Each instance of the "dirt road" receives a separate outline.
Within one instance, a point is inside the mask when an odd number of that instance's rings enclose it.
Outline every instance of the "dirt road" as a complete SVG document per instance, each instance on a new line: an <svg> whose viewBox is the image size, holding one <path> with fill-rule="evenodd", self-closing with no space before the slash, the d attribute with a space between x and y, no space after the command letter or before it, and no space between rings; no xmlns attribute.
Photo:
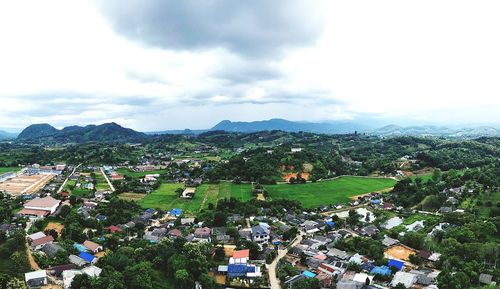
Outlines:
<svg viewBox="0 0 500 289"><path fill-rule="evenodd" d="M281 288L279 279L277 278L276 273L276 268L279 261L282 258L288 253L289 248L293 247L302 241L304 234L302 230L290 246L283 250L278 250L278 253L276 257L273 262L269 265L268 271L269 275L270 287L272 289L279 289Z"/></svg>

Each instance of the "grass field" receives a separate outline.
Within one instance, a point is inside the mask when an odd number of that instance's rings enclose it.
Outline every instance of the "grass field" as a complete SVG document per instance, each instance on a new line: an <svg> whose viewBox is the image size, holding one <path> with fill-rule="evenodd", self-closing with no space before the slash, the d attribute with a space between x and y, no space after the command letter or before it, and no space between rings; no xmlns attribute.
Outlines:
<svg viewBox="0 0 500 289"><path fill-rule="evenodd" d="M0 167L0 174L6 173L9 172L15 172L20 170L20 168L18 167Z"/></svg>
<svg viewBox="0 0 500 289"><path fill-rule="evenodd" d="M198 212L201 208L207 208L209 203L216 204L217 200L232 197L244 201L252 199L251 188L251 184L234 184L226 182L218 184L203 184L197 188L195 196L191 199L187 200L179 198L175 191L177 188L184 188L184 185L179 183L167 183L161 184L160 188L142 198L137 194L129 193L121 194L120 197L125 199L134 200L138 200L139 204L144 208L155 208L165 210L169 210L175 208L181 208L187 212L194 213Z"/></svg>
<svg viewBox="0 0 500 289"><path fill-rule="evenodd" d="M160 174L165 173L165 170L159 170L140 172L136 172L131 170L127 168L120 168L116 170L116 172L123 175L128 176L135 179L138 178L143 178L145 175L150 174Z"/></svg>
<svg viewBox="0 0 500 289"><path fill-rule="evenodd" d="M96 184L95 189L98 190L110 190L109 186L106 180L102 174L98 169L96 172L95 170L96 180Z"/></svg>
<svg viewBox="0 0 500 289"><path fill-rule="evenodd" d="M354 177L347 176L331 180L297 185L282 184L265 186L265 189L269 192L269 196L273 199L285 199L296 200L302 203L303 207L317 207L324 204L344 203L349 201L350 197L354 196L387 189L395 185L396 181L392 179L382 178L376 178Z"/></svg>

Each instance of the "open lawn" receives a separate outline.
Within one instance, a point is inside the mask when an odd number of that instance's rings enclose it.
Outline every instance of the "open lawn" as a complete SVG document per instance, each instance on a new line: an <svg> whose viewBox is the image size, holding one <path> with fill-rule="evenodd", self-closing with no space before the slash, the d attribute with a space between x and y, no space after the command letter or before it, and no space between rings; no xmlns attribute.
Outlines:
<svg viewBox="0 0 500 289"><path fill-rule="evenodd" d="M123 193L118 195L119 198L122 199L132 201L139 201L143 199L146 195L146 194L137 193L133 193L127 192L128 193Z"/></svg>
<svg viewBox="0 0 500 289"><path fill-rule="evenodd" d="M244 201L252 199L251 188L251 184L234 184L226 182L223 182L219 184L204 184L198 187L194 196L193 199L182 199L176 194L175 190L179 188L184 188L184 185L179 183L165 183L161 184L160 188L145 196L139 203L144 208L155 208L165 210L169 210L175 208L180 208L186 211L186 212L195 213L204 208L207 208L209 203L216 204L219 199L229 198L232 197ZM119 195L123 198L132 199L136 196L129 193Z"/></svg>
<svg viewBox="0 0 500 289"><path fill-rule="evenodd" d="M20 170L20 168L18 167L0 167L0 174L6 173L9 172L16 172Z"/></svg>
<svg viewBox="0 0 500 289"><path fill-rule="evenodd" d="M165 173L165 170L156 170L152 171L136 172L131 170L127 168L120 168L116 170L116 172L123 175L128 176L135 179L142 178L146 175L149 174L160 174Z"/></svg>
<svg viewBox="0 0 500 289"><path fill-rule="evenodd" d="M331 180L295 185L286 184L270 185L264 187L269 193L270 198L275 199L283 199L296 200L300 202L306 207L317 207L324 204L346 203L350 201L350 197L377 191L385 190L395 185L396 181L392 179L384 178L379 178L357 177L347 176Z"/></svg>

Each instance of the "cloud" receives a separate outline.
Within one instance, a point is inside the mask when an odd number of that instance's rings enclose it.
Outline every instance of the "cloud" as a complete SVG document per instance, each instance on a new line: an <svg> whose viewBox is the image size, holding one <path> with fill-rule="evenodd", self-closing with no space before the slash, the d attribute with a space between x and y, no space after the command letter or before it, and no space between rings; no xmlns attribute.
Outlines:
<svg viewBox="0 0 500 289"><path fill-rule="evenodd" d="M167 49L182 50L203 50L223 47L235 53L251 57L273 57L282 53L285 48L310 45L321 35L323 20L321 7L307 0L260 0L248 1L214 0L201 1L193 0L131 0L127 1L113 0L104 0L100 2L102 12L109 20L115 30L120 34L150 45Z"/></svg>

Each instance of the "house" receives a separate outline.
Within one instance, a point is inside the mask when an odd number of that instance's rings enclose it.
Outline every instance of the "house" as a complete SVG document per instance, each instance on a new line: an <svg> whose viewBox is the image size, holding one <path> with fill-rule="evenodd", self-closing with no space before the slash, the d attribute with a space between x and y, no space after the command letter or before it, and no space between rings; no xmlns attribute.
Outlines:
<svg viewBox="0 0 500 289"><path fill-rule="evenodd" d="M87 240L85 242L84 240L83 246L91 252L94 253L96 253L103 250L103 246L94 242Z"/></svg>
<svg viewBox="0 0 500 289"><path fill-rule="evenodd" d="M238 231L240 238L245 240L250 241L252 240L252 230L247 228L243 229L241 229Z"/></svg>
<svg viewBox="0 0 500 289"><path fill-rule="evenodd" d="M31 242L31 246L33 250L38 250L42 249L45 245L53 242L54 240L54 238L50 235L35 240Z"/></svg>
<svg viewBox="0 0 500 289"><path fill-rule="evenodd" d="M49 243L44 246L43 245L42 252L44 252L48 257L52 258L56 257L56 255L60 252L65 252L65 249L60 245L56 243Z"/></svg>
<svg viewBox="0 0 500 289"><path fill-rule="evenodd" d="M261 243L266 243L269 241L270 237L270 229L268 225L263 223L259 223L261 224L255 226L251 228L251 233L252 239L254 242Z"/></svg>
<svg viewBox="0 0 500 289"><path fill-rule="evenodd" d="M182 215L183 211L182 209L175 208L171 210L170 213L172 215L176 217L180 217Z"/></svg>
<svg viewBox="0 0 500 289"><path fill-rule="evenodd" d="M393 267L397 269L399 271L401 271L405 265L406 264L402 261L394 259L390 259L388 262L387 266L389 267Z"/></svg>
<svg viewBox="0 0 500 289"><path fill-rule="evenodd" d="M33 241L47 236L42 232L36 232L36 233L29 235L28 234L28 239L29 241Z"/></svg>
<svg viewBox="0 0 500 289"><path fill-rule="evenodd" d="M17 230L19 228L16 225L12 224L1 224L0 227L0 231L4 233L7 237L9 237L13 231Z"/></svg>
<svg viewBox="0 0 500 289"><path fill-rule="evenodd" d="M85 252L80 252L79 257L85 261L85 262L93 264L96 262L97 262L97 258L93 255L89 253Z"/></svg>
<svg viewBox="0 0 500 289"><path fill-rule="evenodd" d="M230 258L229 263L230 264L246 264L249 260L250 249L246 249L244 250L236 250L233 252L233 256Z"/></svg>
<svg viewBox="0 0 500 289"><path fill-rule="evenodd" d="M211 229L207 227L202 227L204 228L196 228L194 232L194 235L193 242L211 242Z"/></svg>
<svg viewBox="0 0 500 289"><path fill-rule="evenodd" d="M188 199L192 199L194 197L196 190L196 188L194 187L189 187L185 188L181 195L181 198Z"/></svg>
<svg viewBox="0 0 500 289"><path fill-rule="evenodd" d="M63 285L65 289L70 288L74 278L76 275L85 274L89 276L94 278L100 276L102 269L92 265L92 266L87 267L80 270L67 270L62 272L63 284Z"/></svg>
<svg viewBox="0 0 500 289"><path fill-rule="evenodd" d="M370 237L378 233L379 231L379 229L374 225L370 225L361 229L361 234L365 235Z"/></svg>
<svg viewBox="0 0 500 289"><path fill-rule="evenodd" d="M399 240L391 238L386 235L384 235L384 239L382 241L383 245L387 247L389 247L399 244Z"/></svg>
<svg viewBox="0 0 500 289"><path fill-rule="evenodd" d="M110 233L115 233L124 231L119 227L114 225L112 225L106 228Z"/></svg>
<svg viewBox="0 0 500 289"><path fill-rule="evenodd" d="M56 277L60 277L63 271L70 270L77 268L74 264L66 264L62 265L59 265L53 266L47 269L48 274L49 274Z"/></svg>
<svg viewBox="0 0 500 289"><path fill-rule="evenodd" d="M79 267L85 266L88 262L78 256L74 255L70 255L69 258L69 262Z"/></svg>
<svg viewBox="0 0 500 289"><path fill-rule="evenodd" d="M484 284L488 285L492 283L493 276L489 274L481 273L479 277L479 280L480 284Z"/></svg>
<svg viewBox="0 0 500 289"><path fill-rule="evenodd" d="M183 235L181 231L177 229L173 229L168 232L168 236L172 237L173 238L182 237Z"/></svg>
<svg viewBox="0 0 500 289"><path fill-rule="evenodd" d="M417 279L417 275L412 273L398 271L394 276L391 282L391 286L394 287L400 284L404 285L406 288L410 288L416 283Z"/></svg>
<svg viewBox="0 0 500 289"><path fill-rule="evenodd" d="M330 250L329 248L327 255L328 255L340 260L346 260L350 258L350 255L345 251L340 250L336 248L331 248Z"/></svg>
<svg viewBox="0 0 500 289"><path fill-rule="evenodd" d="M292 277L284 282L285 288L291 289L293 288L293 284L301 280L306 278L306 276L301 274L299 274Z"/></svg>
<svg viewBox="0 0 500 289"><path fill-rule="evenodd" d="M181 218L180 223L181 221L181 225L190 225L194 223L195 222L195 218Z"/></svg>
<svg viewBox="0 0 500 289"><path fill-rule="evenodd" d="M37 198L29 201L24 204L23 206L25 210L33 210L37 211L48 212L48 214L51 214L55 212L59 205L61 201L57 200L50 196L46 196L48 197L41 198Z"/></svg>
<svg viewBox="0 0 500 289"><path fill-rule="evenodd" d="M25 273L25 281L28 287L31 288L35 288L40 287L44 285L47 285L47 275L45 270L40 270L36 271Z"/></svg>

